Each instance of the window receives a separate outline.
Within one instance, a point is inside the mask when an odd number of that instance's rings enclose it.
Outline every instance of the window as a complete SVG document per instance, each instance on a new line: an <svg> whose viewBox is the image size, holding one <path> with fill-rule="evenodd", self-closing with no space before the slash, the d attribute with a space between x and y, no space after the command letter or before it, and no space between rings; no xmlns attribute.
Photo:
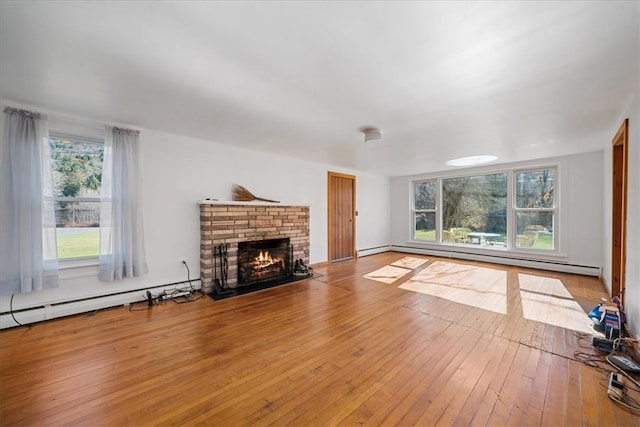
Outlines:
<svg viewBox="0 0 640 427"><path fill-rule="evenodd" d="M507 233L506 209L507 205L507 173L481 175L442 179L442 209L443 241L447 241L443 238L448 234L451 239L450 243L460 243L488 245L504 244Z"/></svg>
<svg viewBox="0 0 640 427"><path fill-rule="evenodd" d="M554 250L554 220L556 215L554 193L556 170L554 168L536 170L518 171L515 175L515 198L516 204L515 208L516 238L515 247L520 248L528 248L550 250Z"/></svg>
<svg viewBox="0 0 640 427"><path fill-rule="evenodd" d="M522 170L510 170L494 173L415 181L413 185L413 240L454 245L479 246L496 249L509 250L555 251L557 247L555 229L558 217L556 196L557 166Z"/></svg>
<svg viewBox="0 0 640 427"><path fill-rule="evenodd" d="M60 133L50 132L49 143L52 161L58 259L63 260L88 257L97 257L99 253L100 195L104 143L99 139L65 135Z"/></svg>
<svg viewBox="0 0 640 427"><path fill-rule="evenodd" d="M436 241L436 180L420 182L414 183L414 239L419 240Z"/></svg>

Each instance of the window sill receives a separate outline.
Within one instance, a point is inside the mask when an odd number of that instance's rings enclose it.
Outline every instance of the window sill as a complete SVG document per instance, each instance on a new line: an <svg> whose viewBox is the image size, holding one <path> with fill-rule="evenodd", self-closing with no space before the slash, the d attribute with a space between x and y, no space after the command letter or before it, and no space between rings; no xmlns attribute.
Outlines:
<svg viewBox="0 0 640 427"><path fill-rule="evenodd" d="M78 258L63 260L59 260L59 270L63 270L70 269L86 267L97 266L99 265L98 257L85 257L83 258Z"/></svg>
<svg viewBox="0 0 640 427"><path fill-rule="evenodd" d="M59 261L59 276L61 280L65 280L90 277L97 277L98 273L98 257L88 257L84 258L79 258Z"/></svg>

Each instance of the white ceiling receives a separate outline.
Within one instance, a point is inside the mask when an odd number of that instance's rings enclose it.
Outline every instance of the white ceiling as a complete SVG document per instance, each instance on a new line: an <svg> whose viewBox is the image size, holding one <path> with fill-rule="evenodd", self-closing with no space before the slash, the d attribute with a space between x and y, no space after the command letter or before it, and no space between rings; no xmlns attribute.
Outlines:
<svg viewBox="0 0 640 427"><path fill-rule="evenodd" d="M640 2L612 2L232 2L0 1L0 97L77 116L107 120L360 170L394 176L448 169L444 161L461 156L492 154L507 162L597 150L609 144L624 110L639 86ZM384 140L364 145L361 126L379 126Z"/></svg>

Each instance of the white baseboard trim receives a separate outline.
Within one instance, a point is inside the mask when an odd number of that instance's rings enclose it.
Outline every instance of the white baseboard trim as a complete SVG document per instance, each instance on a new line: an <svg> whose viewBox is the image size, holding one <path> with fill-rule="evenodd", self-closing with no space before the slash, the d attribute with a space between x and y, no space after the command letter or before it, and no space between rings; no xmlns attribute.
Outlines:
<svg viewBox="0 0 640 427"><path fill-rule="evenodd" d="M74 301L69 301L14 310L13 316L8 312L0 313L0 329L8 328L18 326L13 317L23 325L35 323L62 317L84 313L144 301L147 289L155 295L164 289L169 289L176 286L175 284L152 287L153 288L134 290L113 295L98 296ZM199 279L192 280L194 288L200 289L200 284Z"/></svg>
<svg viewBox="0 0 640 427"><path fill-rule="evenodd" d="M382 245L384 246L380 246L371 248L362 249L358 249L357 252L358 257L360 257L381 253L386 252L392 250L390 249L390 245Z"/></svg>
<svg viewBox="0 0 640 427"><path fill-rule="evenodd" d="M586 266L569 264L552 262L553 261L532 260L517 258L499 257L488 255L466 253L409 247L403 247L390 245L390 250L399 252L426 255L431 255L440 257L461 259L486 262L497 264L509 265L544 270L600 277L602 274L602 268L595 266Z"/></svg>

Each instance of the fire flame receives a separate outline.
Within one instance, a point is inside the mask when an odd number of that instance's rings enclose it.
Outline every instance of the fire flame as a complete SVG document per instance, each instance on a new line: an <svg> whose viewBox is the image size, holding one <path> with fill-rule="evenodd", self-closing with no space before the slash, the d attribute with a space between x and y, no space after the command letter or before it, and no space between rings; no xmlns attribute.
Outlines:
<svg viewBox="0 0 640 427"><path fill-rule="evenodd" d="M268 250L260 251L258 256L254 260L254 265L256 269L263 269L275 264L281 263L283 262L282 258L276 257L272 257Z"/></svg>
<svg viewBox="0 0 640 427"><path fill-rule="evenodd" d="M273 259L269 253L269 251L264 250L266 251L260 251L259 255L257 259L261 266L262 265L269 264L273 263Z"/></svg>
<svg viewBox="0 0 640 427"><path fill-rule="evenodd" d="M284 270L284 260L282 257L272 256L268 250L260 250L258 255L253 260L253 271L251 275L257 278L269 277L272 275L276 275L280 273Z"/></svg>

